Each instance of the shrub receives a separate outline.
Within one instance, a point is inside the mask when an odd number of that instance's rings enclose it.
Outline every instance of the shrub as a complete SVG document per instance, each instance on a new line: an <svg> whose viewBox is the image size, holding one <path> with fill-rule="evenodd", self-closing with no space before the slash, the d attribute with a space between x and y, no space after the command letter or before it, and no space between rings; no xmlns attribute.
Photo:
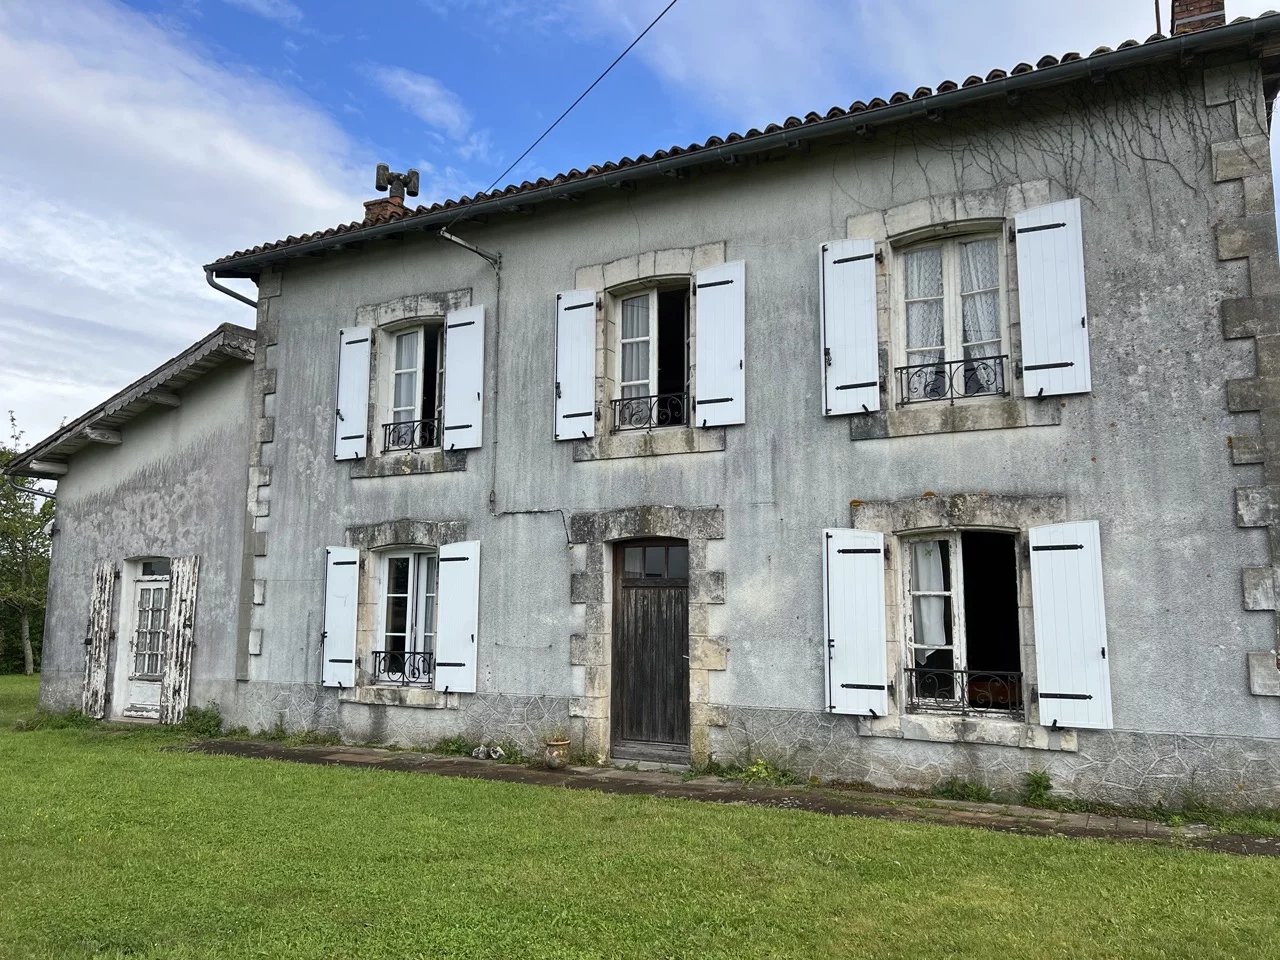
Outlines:
<svg viewBox="0 0 1280 960"><path fill-rule="evenodd" d="M189 707L178 728L182 733L198 738L207 739L219 737L222 733L223 721L217 701L210 701L206 707Z"/></svg>
<svg viewBox="0 0 1280 960"><path fill-rule="evenodd" d="M431 752L439 754L454 756L470 756L475 748L479 746L479 742L471 740L463 736L455 735L440 740L431 748Z"/></svg>
<svg viewBox="0 0 1280 960"><path fill-rule="evenodd" d="M951 777L936 786L931 792L933 796L945 799L970 802L992 802L993 794L990 788L982 784L972 782L955 777Z"/></svg>
<svg viewBox="0 0 1280 960"><path fill-rule="evenodd" d="M1047 772L1042 770L1025 772L1019 798L1023 804L1028 806L1039 807L1047 806L1051 800L1052 781Z"/></svg>

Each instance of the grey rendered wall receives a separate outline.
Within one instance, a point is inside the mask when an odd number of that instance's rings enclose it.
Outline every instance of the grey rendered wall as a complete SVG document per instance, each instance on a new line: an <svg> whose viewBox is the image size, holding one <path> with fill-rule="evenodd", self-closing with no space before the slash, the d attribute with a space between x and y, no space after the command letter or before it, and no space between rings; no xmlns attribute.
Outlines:
<svg viewBox="0 0 1280 960"><path fill-rule="evenodd" d="M234 696L234 656L244 528L251 366L233 360L184 388L180 407L157 409L123 425L120 446L90 446L71 457L69 473L59 482L40 702L51 708L79 707L84 670L84 640L94 564L99 559L123 560L134 557L200 555L200 562L190 703L201 707L211 700L226 702ZM116 588L117 624L121 592Z"/></svg>
<svg viewBox="0 0 1280 960"><path fill-rule="evenodd" d="M484 225L459 224L455 231L503 257L501 304L487 263L440 241L418 238L291 265L267 281L259 323L276 340L263 361L276 373L266 412L274 419L260 456L272 469L261 571L267 603L255 613L263 642L236 710L245 723L318 722L347 732L426 741L463 727L502 735L507 716L520 736L568 712L591 679L570 664L570 635L585 633L586 607L570 603L570 575L583 562L566 543L565 520L573 512L661 504L722 507L727 535L708 544L707 567L725 573L724 603L711 606L707 633L728 643L727 669L710 675L708 701L724 709L711 746L726 753L750 741L775 743L820 771L861 770L866 779L903 783L902 766L937 773L975 750L862 737L854 720L825 716L819 531L849 524L850 500L892 501L932 492L1064 496L1067 518L1101 521L1116 734L1080 735L1077 756L983 746L979 768L1010 770L1054 763L1080 792L1120 794L1142 787L1144 772L1116 773L1133 733L1158 755L1184 734L1211 738L1174 779L1217 762L1219 738L1241 738L1249 757L1218 778L1275 781L1280 699L1250 696L1245 656L1273 646L1270 614L1242 612L1240 570L1267 563L1265 534L1235 525L1233 488L1261 480L1260 467L1232 465L1226 439L1242 428L1225 406L1225 382L1254 373L1250 345L1223 339L1218 301L1248 295L1247 265L1218 259L1214 225L1240 214L1240 189L1215 182L1210 145L1240 139L1240 116L1262 123L1261 82L1251 66L1239 65L1233 97L1209 107L1198 68L1079 86L770 162L654 185ZM1001 190L1045 180L1051 199L1082 198L1094 392L1061 400L1060 425L851 442L847 419L821 417L817 268L819 244L845 235L848 218L944 196ZM574 463L573 444L552 441L553 300L585 266L656 250L724 242L727 259L747 261L747 424L726 429L725 451ZM342 543L346 527L398 517L466 521L468 537L483 541L480 693L453 710L406 710L343 702L318 686L323 547ZM332 458L331 421L337 329L353 323L359 307L403 296L468 288L489 310L484 444L458 472L358 480ZM832 732L784 737L823 724Z"/></svg>

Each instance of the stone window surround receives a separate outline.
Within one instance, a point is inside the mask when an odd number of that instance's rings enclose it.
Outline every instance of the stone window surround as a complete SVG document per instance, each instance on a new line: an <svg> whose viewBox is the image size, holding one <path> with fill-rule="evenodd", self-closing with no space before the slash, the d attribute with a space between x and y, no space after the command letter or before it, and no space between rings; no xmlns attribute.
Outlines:
<svg viewBox="0 0 1280 960"><path fill-rule="evenodd" d="M345 532L345 545L360 549L360 567L357 601L356 678L355 688L339 690L339 701L437 709L462 707L462 693L444 693L425 687L378 683L368 668L370 656L376 645L381 621L382 587L381 565L378 561L380 552L397 547L439 547L445 544L466 541L466 521L440 521L403 518L379 523L348 527Z"/></svg>
<svg viewBox="0 0 1280 960"><path fill-rule="evenodd" d="M382 425L390 405L389 346L391 335L417 323L443 323L448 312L472 305L472 289L468 288L410 295L379 303L362 305L356 310L356 325L372 328L370 359L370 395L368 414L369 456L351 463L350 476L354 479L458 471L466 469L467 450L450 451L439 448L385 452L381 450Z"/></svg>
<svg viewBox="0 0 1280 960"><path fill-rule="evenodd" d="M918 497L894 501L866 502L850 501L850 523L853 528L881 532L886 537L886 621L888 629L887 660L894 677L888 716L872 719L854 718L858 735L943 742L969 742L1076 753L1079 744L1075 729L1051 730L1038 724L1038 704L1030 694L1036 684L1036 662L1027 529L1033 526L1068 520L1065 497L1003 495L986 493L942 495L927 492ZM961 717L930 713L905 713L900 697L905 695L906 620L908 609L904 571L905 541L930 533L987 530L1013 534L1016 546L1020 640L1026 720L985 717Z"/></svg>
<svg viewBox="0 0 1280 960"><path fill-rule="evenodd" d="M1067 397L1034 399L1021 396L1021 344L1017 297L1016 246L1002 241L1006 351L1010 359L1005 378L1011 394L1007 397L973 398L950 403L943 400L898 406L895 368L902 364L905 318L897 297L900 287L895 252L909 244L967 233L975 227L998 228L1002 231L1017 213L1052 202L1054 191L1046 179L1006 186L930 197L882 210L847 217L846 236L871 238L876 246L878 352L881 375L881 409L875 413L850 416L850 436L853 441L903 436L1060 424Z"/></svg>
<svg viewBox="0 0 1280 960"><path fill-rule="evenodd" d="M728 647L724 638L710 635L710 606L725 603L724 571L708 569L708 542L725 538L724 511L717 507L642 506L576 513L570 517L569 529L574 568L570 581L570 603L586 605L583 616L584 632L571 636L569 661L582 694L571 698L570 715L578 724L584 751L606 759L611 754L611 695L613 547L617 542L644 537L667 537L686 540L689 548L689 612L690 756L694 764L710 757L710 729L726 724L723 708L713 705L710 694L711 672L727 670Z"/></svg>
<svg viewBox="0 0 1280 960"><path fill-rule="evenodd" d="M612 299L623 292L634 292L639 287L679 278L691 278L698 270L726 263L727 241L720 241L689 248L651 250L605 263L577 268L575 275L575 288L597 291L595 377L596 437L572 441L574 461L583 461L725 450L725 429L721 427L701 429L691 426L612 432L610 402L618 392L617 381L618 329ZM690 303L688 348L690 361L690 391L692 395L696 374L696 304Z"/></svg>

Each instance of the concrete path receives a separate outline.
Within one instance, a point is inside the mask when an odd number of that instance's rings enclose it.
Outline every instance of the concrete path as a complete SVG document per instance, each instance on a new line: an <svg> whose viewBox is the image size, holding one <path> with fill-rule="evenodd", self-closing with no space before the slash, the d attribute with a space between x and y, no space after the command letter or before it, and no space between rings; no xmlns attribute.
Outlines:
<svg viewBox="0 0 1280 960"><path fill-rule="evenodd" d="M204 753L327 765L356 766L446 776L730 804L747 804L844 816L857 816L982 828L1022 834L1084 837L1123 841L1143 841L1241 854L1280 857L1280 839L1221 834L1200 823L1177 827L1146 820L1082 813L1071 813L1005 804L963 802L820 787L747 786L708 776L686 780L677 772L606 767L568 767L559 771L527 766L414 752L350 746L290 746L264 741L214 740L194 743L191 748Z"/></svg>

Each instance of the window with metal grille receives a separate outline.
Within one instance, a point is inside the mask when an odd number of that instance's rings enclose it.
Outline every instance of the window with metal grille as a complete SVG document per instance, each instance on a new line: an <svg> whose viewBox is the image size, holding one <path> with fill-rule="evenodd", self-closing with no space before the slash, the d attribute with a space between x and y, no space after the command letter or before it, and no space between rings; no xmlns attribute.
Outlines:
<svg viewBox="0 0 1280 960"><path fill-rule="evenodd" d="M383 558L383 612L380 649L373 651L373 674L380 682L429 684L433 681L437 607L438 558L436 552L420 550L388 553Z"/></svg>
<svg viewBox="0 0 1280 960"><path fill-rule="evenodd" d="M613 430L622 430L684 425L690 422L688 382L689 291L687 281L678 287L641 290L614 298L618 336L618 396L613 402Z"/></svg>

